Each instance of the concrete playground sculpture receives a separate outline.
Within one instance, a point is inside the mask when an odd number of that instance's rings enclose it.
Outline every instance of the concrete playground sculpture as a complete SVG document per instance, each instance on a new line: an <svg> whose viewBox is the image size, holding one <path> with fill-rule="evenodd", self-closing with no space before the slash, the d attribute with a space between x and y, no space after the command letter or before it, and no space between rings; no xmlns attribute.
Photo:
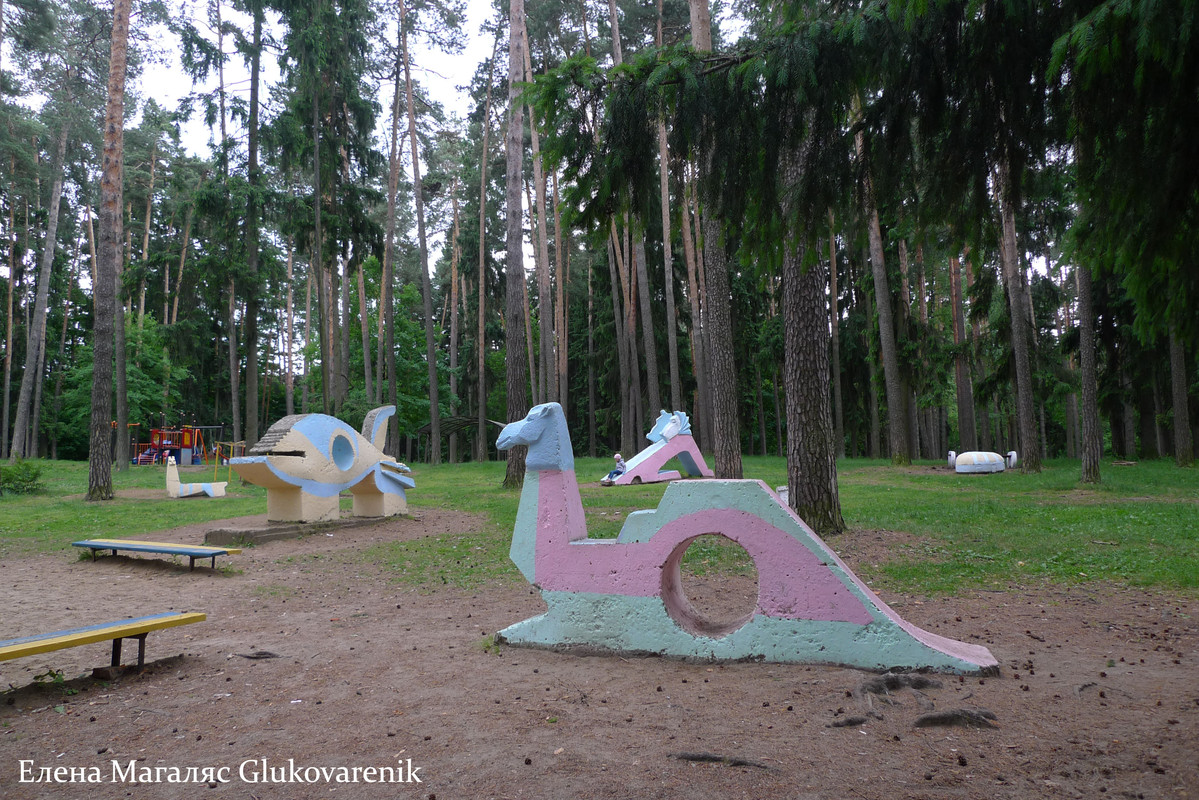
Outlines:
<svg viewBox="0 0 1199 800"><path fill-rule="evenodd" d="M994 672L998 663L987 648L938 636L905 622L868 588L763 482L750 480L702 480L670 483L657 509L631 513L616 540L588 540L567 426L558 403L535 406L524 419L505 426L496 446L528 445L527 468L510 554L520 571L540 592L549 610L498 632L497 639L511 644L549 648L579 647L705 660L757 660L848 665L872 670L925 668L962 673ZM704 534L720 534L740 544L754 561L760 579L755 609L740 619L719 627L696 612L683 591L679 565L691 541Z"/></svg>
<svg viewBox="0 0 1199 800"><path fill-rule="evenodd" d="M178 470L174 456L167 456L166 487L168 497L179 498L202 495L210 497L223 497L226 493L225 488L228 482L188 483L181 483Z"/></svg>
<svg viewBox="0 0 1199 800"><path fill-rule="evenodd" d="M348 489L353 495L353 515L359 517L390 516L407 512L406 490L415 486L407 467L382 453L386 438L386 420L395 413L395 406L384 406L367 413L361 434L342 421L323 414L290 415L275 422L245 457L233 458L229 463L246 481L267 488L268 520L276 521L318 522L336 520L339 514L339 493Z"/></svg>
<svg viewBox="0 0 1199 800"><path fill-rule="evenodd" d="M1017 461L1017 451L1009 451L1005 457L993 452L977 451L970 451L959 454L949 450L948 459L949 466L954 468L957 473L986 473L1001 472L1007 469L1015 468Z"/></svg>
<svg viewBox="0 0 1199 800"><path fill-rule="evenodd" d="M652 443L628 461L628 469L613 481L613 485L626 485L677 480L682 477L679 471L661 469L672 459L677 458L685 473L691 477L713 477L713 472L709 468L692 435L688 415L680 411L669 413L663 410L646 438Z"/></svg>

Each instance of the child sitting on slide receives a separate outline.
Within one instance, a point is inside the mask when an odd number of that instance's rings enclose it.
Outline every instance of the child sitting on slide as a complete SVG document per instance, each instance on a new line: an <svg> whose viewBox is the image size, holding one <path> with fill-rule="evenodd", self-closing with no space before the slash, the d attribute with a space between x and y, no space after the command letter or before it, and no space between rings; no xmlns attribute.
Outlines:
<svg viewBox="0 0 1199 800"><path fill-rule="evenodd" d="M619 452L614 455L615 464L614 469L610 471L606 477L601 481L601 485L608 486L613 485L616 479L625 472L627 471L627 465Z"/></svg>

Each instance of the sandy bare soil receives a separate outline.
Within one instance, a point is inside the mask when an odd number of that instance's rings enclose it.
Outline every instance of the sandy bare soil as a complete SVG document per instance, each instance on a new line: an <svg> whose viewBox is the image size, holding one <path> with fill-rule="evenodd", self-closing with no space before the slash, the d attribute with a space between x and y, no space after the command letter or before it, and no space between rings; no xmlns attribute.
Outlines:
<svg viewBox="0 0 1199 800"><path fill-rule="evenodd" d="M486 635L543 610L536 591L515 581L470 592L444 587L418 591L394 582L360 555L372 543L468 531L476 521L467 513L443 511L263 545L193 572L165 557L77 559L75 552L0 561L4 639L170 610L204 610L208 621L150 634L147 667L106 683L90 678L90 668L108 663L108 644L95 644L0 664L0 796L7 798L288 798L866 798L1196 798L1199 790L1199 600L1121 588L1024 586L949 599L882 595L911 622L938 633L988 645L1004 666L999 677L929 676L935 684L870 691L873 674L837 667L693 663L483 647ZM832 543L851 566L885 561L889 547L910 536L872 531L845 535ZM205 530L254 519L175 529L144 538L199 543ZM22 766L36 776L43 767L99 783L21 783ZM190 766L229 778L223 783L178 783ZM922 714L956 711L958 724L916 727ZM365 768L398 768L388 785L367 783ZM710 588L712 598L745 590L735 582ZM62 670L66 684L36 679L50 669Z"/></svg>

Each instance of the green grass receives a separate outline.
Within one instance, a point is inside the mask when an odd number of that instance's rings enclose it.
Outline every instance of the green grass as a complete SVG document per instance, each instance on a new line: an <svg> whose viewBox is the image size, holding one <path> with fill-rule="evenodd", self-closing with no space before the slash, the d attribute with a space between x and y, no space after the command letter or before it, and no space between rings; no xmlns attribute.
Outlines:
<svg viewBox="0 0 1199 800"><path fill-rule="evenodd" d="M1078 483L1078 461L1048 461L1040 475L1024 475L1016 471L990 475L968 476L921 466L907 470L859 462L840 466L841 503L847 524L852 528L902 531L922 538L919 544L899 547L891 561L881 566L881 574L893 587L904 591L951 592L966 586L1005 586L1039 578L1061 583L1102 580L1127 585L1199 590L1199 469L1178 470L1170 461L1148 461L1129 467L1102 464L1103 484L1087 488Z"/></svg>
<svg viewBox="0 0 1199 800"><path fill-rule="evenodd" d="M97 537L128 538L189 524L265 512L265 489L243 484L236 474L228 479L226 467L220 470L216 480L229 480L226 498L167 498L165 487L165 468L160 466L132 467L126 472L113 471L113 486L119 497L110 501L88 502L85 498L88 485L88 466L86 462L40 460L45 491L29 495L4 494L0 499L0 557L61 550L77 539ZM183 470L182 477L185 482L214 481L212 467L201 471ZM120 498L120 491L137 489L154 490L160 494L152 499Z"/></svg>
<svg viewBox="0 0 1199 800"><path fill-rule="evenodd" d="M1199 469L1178 470L1171 461L1150 461L1127 467L1102 464L1103 483L1096 487L1080 486L1078 461L1050 460L1041 474L958 475L930 461L902 470L881 461L847 460L838 463L842 509L850 530L894 530L910 535L880 565L858 565L859 572L894 590L915 593L950 593L972 587L1007 588L1038 580L1064 584L1098 581L1192 592L1199 591ZM0 496L0 555L63 552L74 539L96 536L137 536L189 523L265 512L265 491L232 479L226 499L167 500L161 468L136 468L114 475L114 488L163 490L160 498L86 502L87 464L44 461L47 490L38 496ZM478 513L480 523L467 533L436 535L413 541L378 543L358 556L377 565L394 581L425 588L448 585L469 589L493 582L518 585L524 581L507 556L520 493L502 488L502 463L413 466L417 487L408 494L412 514L439 507ZM599 487L598 483L609 467L608 459L576 459L590 536L614 538L630 512L656 506L666 486ZM744 570L739 548L717 545L692 548L687 561L694 572ZM786 466L780 458L746 457L745 477L761 479L773 488L786 482ZM189 480L213 479L208 471Z"/></svg>

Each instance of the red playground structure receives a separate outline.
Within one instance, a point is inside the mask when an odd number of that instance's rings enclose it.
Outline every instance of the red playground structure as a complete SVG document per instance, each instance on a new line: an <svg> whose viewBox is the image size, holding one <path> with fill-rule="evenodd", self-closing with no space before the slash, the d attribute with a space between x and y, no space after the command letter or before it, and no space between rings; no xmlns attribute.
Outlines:
<svg viewBox="0 0 1199 800"><path fill-rule="evenodd" d="M223 426L183 426L179 428L170 428L152 429L149 444L136 444L133 464L146 465L165 463L167 456L174 456L177 464L184 465L207 464L209 455L204 443L204 430L220 430Z"/></svg>

